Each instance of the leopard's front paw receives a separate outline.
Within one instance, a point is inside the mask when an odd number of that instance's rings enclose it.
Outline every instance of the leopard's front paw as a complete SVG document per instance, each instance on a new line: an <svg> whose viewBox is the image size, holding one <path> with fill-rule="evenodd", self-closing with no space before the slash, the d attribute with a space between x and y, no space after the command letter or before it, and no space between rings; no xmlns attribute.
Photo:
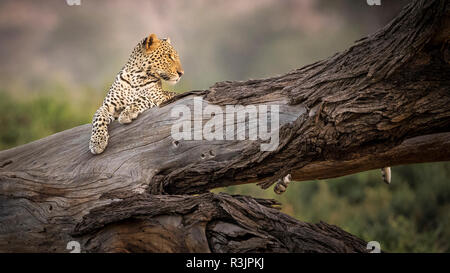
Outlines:
<svg viewBox="0 0 450 273"><path fill-rule="evenodd" d="M131 123L133 119L137 118L138 113L136 112L131 111L130 109L126 108L125 110L121 112L118 119L119 123L123 124L127 124Z"/></svg>
<svg viewBox="0 0 450 273"><path fill-rule="evenodd" d="M91 137L89 145L89 148L92 154L99 154L103 152L108 144L108 142L109 136L107 132L103 131L99 131L97 132L92 134Z"/></svg>
<svg viewBox="0 0 450 273"><path fill-rule="evenodd" d="M124 114L123 112L119 115L118 122L121 124L128 124L132 122L132 120L129 114Z"/></svg>

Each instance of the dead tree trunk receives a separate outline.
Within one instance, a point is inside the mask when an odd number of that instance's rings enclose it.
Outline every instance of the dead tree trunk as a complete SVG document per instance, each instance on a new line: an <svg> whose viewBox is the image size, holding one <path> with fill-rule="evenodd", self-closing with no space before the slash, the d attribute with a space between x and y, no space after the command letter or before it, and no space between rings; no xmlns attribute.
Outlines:
<svg viewBox="0 0 450 273"><path fill-rule="evenodd" d="M0 153L0 251L28 251L65 252L68 240L80 241L82 251L259 252L342 252L365 251L364 242L332 225L302 223L278 212L273 201L221 194L204 193L213 188L246 183L257 183L266 188L289 173L296 181L335 177L371 169L402 164L450 160L450 4L444 0L417 0L408 5L392 22L376 33L358 41L346 51L278 77L240 82L221 82L204 91L194 91L178 96L161 108L149 110L129 126L111 125L109 146L103 154L94 157L88 150L90 125L80 126ZM175 119L170 114L174 106L183 105L193 109L195 97L204 97L203 106L214 105L224 109L226 105L279 105L279 144L274 151L261 151L260 146L264 141L195 140L175 141L171 136L171 127ZM212 118L202 114L205 123Z"/></svg>

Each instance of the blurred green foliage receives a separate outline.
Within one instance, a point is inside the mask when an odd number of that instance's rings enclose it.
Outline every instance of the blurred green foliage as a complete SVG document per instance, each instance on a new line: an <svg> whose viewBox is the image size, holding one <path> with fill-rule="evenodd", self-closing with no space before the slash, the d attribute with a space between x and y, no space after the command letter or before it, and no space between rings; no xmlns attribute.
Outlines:
<svg viewBox="0 0 450 273"><path fill-rule="evenodd" d="M9 148L36 140L55 133L80 125L90 122L95 108L94 103L100 103L102 99L88 101L74 98L64 88L53 86L51 92L40 92L33 94L19 92L13 93L0 90L0 150Z"/></svg>

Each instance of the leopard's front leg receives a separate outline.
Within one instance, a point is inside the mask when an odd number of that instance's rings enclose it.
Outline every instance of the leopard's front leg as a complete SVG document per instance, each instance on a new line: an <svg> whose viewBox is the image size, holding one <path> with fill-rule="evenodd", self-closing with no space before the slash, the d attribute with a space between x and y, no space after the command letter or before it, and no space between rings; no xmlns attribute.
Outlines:
<svg viewBox="0 0 450 273"><path fill-rule="evenodd" d="M127 124L132 122L132 120L136 119L139 114L140 114L147 109L148 109L153 107L157 105L146 96L142 95L144 96L139 96L134 99L132 103L125 107L123 111L120 114L118 119L119 123L123 124Z"/></svg>
<svg viewBox="0 0 450 273"><path fill-rule="evenodd" d="M108 131L108 126L113 119L113 114L110 107L104 104L95 112L92 123L92 131L89 146L90 151L94 154L98 154L102 153L105 149L108 143L109 136Z"/></svg>
<svg viewBox="0 0 450 273"><path fill-rule="evenodd" d="M138 115L147 109L158 106L165 101L174 97L176 94L175 92L161 90L157 91L149 92L144 92L140 95L136 97L132 103L126 107L120 114L118 119L119 123L123 124L127 124L132 122L132 120L136 119Z"/></svg>

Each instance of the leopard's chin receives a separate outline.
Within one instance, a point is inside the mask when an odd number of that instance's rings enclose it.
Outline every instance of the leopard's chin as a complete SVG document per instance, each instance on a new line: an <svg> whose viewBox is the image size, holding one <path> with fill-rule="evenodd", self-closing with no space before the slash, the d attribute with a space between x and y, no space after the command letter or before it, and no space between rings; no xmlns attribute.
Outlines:
<svg viewBox="0 0 450 273"><path fill-rule="evenodd" d="M180 79L180 77L178 77L178 78L166 80L164 80L164 82L171 86L172 86L178 83Z"/></svg>

